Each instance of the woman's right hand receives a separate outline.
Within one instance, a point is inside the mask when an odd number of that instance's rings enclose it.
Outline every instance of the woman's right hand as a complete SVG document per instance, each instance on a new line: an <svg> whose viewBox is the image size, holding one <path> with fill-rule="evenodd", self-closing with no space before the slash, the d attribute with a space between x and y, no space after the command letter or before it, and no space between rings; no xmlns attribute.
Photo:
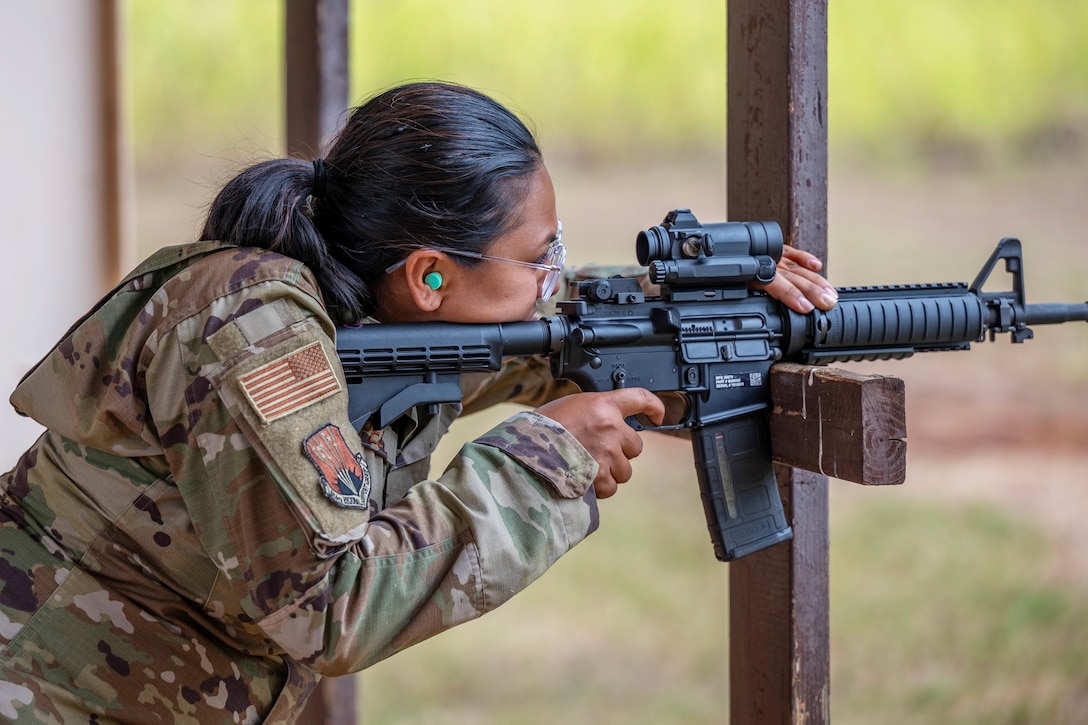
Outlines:
<svg viewBox="0 0 1088 725"><path fill-rule="evenodd" d="M628 481L633 473L630 461L642 452L643 442L640 435L625 421L628 416L643 414L656 425L661 425L665 411L664 405L659 398L643 388L628 388L613 391L594 393L577 393L556 399L538 408L537 412L559 423L578 440L600 465L594 484L597 498L607 498L615 493L619 484Z"/></svg>

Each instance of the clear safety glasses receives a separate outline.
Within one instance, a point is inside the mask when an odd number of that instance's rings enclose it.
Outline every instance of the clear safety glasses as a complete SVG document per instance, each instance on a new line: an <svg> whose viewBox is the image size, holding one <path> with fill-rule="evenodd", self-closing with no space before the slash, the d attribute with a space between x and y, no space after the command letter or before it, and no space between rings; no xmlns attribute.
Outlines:
<svg viewBox="0 0 1088 725"><path fill-rule="evenodd" d="M562 225L561 220L557 220L557 233L538 262L528 262L467 251L457 250L441 247L427 247L446 254L476 259L507 263L548 272L541 283L539 291L539 297L542 302L548 300L558 287L566 256L566 249L562 242ZM386 274L391 273L402 267L407 263L407 259L403 259L385 270Z"/></svg>

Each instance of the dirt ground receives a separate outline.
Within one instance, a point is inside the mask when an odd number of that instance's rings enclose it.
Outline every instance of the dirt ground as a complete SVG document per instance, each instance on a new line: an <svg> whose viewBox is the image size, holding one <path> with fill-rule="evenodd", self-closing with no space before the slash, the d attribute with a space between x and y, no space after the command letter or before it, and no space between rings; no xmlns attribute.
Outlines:
<svg viewBox="0 0 1088 725"><path fill-rule="evenodd" d="M994 343L975 344L972 352L922 355L900 363L880 365L880 372L904 378L907 386L908 459L907 480L900 493L938 500L984 500L1041 525L1055 544L1055 559L1043 565L1056 580L1088 588L1088 529L1083 524L1088 508L1088 327L1080 322L1035 328L1035 338L1017 346L1002 337ZM919 258L899 261L917 275L916 265L934 266L949 258L964 275L915 277L894 281L970 281L1000 236L1018 236L1023 243L1027 302L1084 302L1088 297L1088 163L1079 156L1056 163L1000 173L949 171L897 179L846 170L832 187L831 229L851 229L896 218L907 228L895 235L914 247L918 237L936 238L936 243L919 243L926 251ZM845 253L850 254L859 240L850 240ZM996 284L983 289L1010 289ZM995 275L993 282L1009 280Z"/></svg>
<svg viewBox="0 0 1088 725"><path fill-rule="evenodd" d="M856 371L894 375L907 381L908 467L906 484L890 495L994 502L1041 524L1058 544L1056 561L1046 563L1056 578L1088 586L1088 529L1082 521L1088 509L1088 331L1083 322L1036 330L1036 339L1015 346L1004 340L975 347L971 352L922 355L905 361L851 366ZM970 282L1001 236L1019 236L1024 243L1028 302L1081 302L1088 296L1088 159L1081 156L998 171L930 168L905 172L833 165L829 181L829 276L837 285L957 281ZM637 160L590 165L559 157L550 164L572 261L632 262L636 231L658 223L670 208L690 207L702 221L727 220L723 159ZM141 169L138 187L138 232L141 255L161 245L189 239L199 223L202 208L228 169L205 155L169 169ZM851 484L842 484L833 496L846 499L859 494Z"/></svg>

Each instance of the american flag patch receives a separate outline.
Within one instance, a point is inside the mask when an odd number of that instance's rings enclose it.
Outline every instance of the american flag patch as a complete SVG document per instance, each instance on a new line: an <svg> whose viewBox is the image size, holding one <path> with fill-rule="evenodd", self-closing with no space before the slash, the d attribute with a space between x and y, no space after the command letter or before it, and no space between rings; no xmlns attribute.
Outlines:
<svg viewBox="0 0 1088 725"><path fill-rule="evenodd" d="M314 342L302 348L250 372L239 378L243 391L264 423L270 423L339 392L341 387L320 342Z"/></svg>

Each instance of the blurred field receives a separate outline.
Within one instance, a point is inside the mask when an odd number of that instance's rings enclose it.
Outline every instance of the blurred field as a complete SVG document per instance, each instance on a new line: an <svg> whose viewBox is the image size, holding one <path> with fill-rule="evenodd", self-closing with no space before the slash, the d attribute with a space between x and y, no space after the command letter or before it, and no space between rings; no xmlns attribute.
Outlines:
<svg viewBox="0 0 1088 725"><path fill-rule="evenodd" d="M438 77L481 87L532 118L546 143L561 141L587 155L626 154L647 144L660 151L701 150L723 142L726 93L724 81L726 6L721 0L682 0L665 5L655 0L558 0L530 3L463 0L454 4L434 0L352 1L352 98L360 98L406 79ZM902 163L924 148L963 159L1047 153L1073 140L1083 141L1088 111L1088 0L914 0L908 3L837 0L829 4L830 132L836 151ZM202 138L200 153L240 146L266 148L282 135L281 46L282 3L263 0L189 0L183 4L129 1L128 13L136 137L141 155L160 155L183 139Z"/></svg>
<svg viewBox="0 0 1088 725"><path fill-rule="evenodd" d="M1076 723L1088 721L1088 455L1088 334L1081 324L1036 330L1036 339L1015 347L1003 339L972 350L850 368L896 375L908 383L908 483L892 490L831 482L832 720L847 723ZM1088 296L1088 57L1086 0L913 2L838 0L831 4L830 175L830 278L838 285L972 280L1002 235L1023 239L1028 301L1084 301ZM690 207L704 221L726 220L724 161L724 10L718 0L662 4L648 1L513 3L356 2L354 92L359 97L407 77L440 77L480 86L531 117L546 149L573 262L632 260L634 236L676 206ZM360 677L365 720L376 723L719 723L728 721L728 568L712 559L687 443L651 436L633 481L603 506L601 530L532 588L495 613L382 663ZM281 130L276 38L279 2L194 0L190 5L132 3L135 129L139 147L138 241L142 252L191 237L210 195L240 161L277 153ZM486 429L507 410L458 423L461 439ZM458 442L445 442L435 461L447 459Z"/></svg>

